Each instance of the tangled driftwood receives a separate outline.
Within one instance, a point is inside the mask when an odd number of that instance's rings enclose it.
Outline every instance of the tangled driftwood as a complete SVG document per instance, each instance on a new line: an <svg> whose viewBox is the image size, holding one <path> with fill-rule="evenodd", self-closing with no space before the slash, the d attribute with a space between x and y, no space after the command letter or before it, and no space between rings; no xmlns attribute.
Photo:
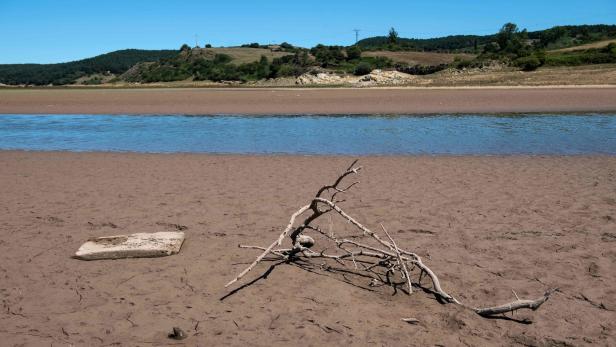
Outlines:
<svg viewBox="0 0 616 347"><path fill-rule="evenodd" d="M344 193L360 182L356 181L341 189L341 185L348 176L357 175L361 168L356 166L357 160L330 185L323 186L309 204L302 207L292 214L288 224L276 240L267 247L240 245L240 248L256 249L263 251L253 262L224 287L229 287L242 278L269 255L288 261L320 258L331 259L357 273L364 272L372 277L372 286L379 283L394 284L397 278L402 280L409 295L413 292L413 286L422 288L434 294L441 302L455 304L471 310L484 317L491 317L523 309L537 310L556 289L549 290L542 296L534 300L520 299L514 291L516 301L492 307L473 307L462 303L444 290L437 275L422 260L417 254L400 248L382 224L382 230L387 240L360 223L340 208L339 203L343 201L338 198L339 194ZM313 224L318 218L330 212L335 212L354 226L361 232L361 236L375 241L375 246L349 239L338 237L331 232L326 232ZM304 234L308 230L332 242L339 253L318 252L311 249L316 242L311 236ZM292 248L279 248L288 235L291 241ZM296 219L307 212L311 213L296 227ZM428 287L424 286L421 282L426 276L429 280ZM414 273L418 273L416 281L411 278ZM412 323L414 318L402 319ZM330 198L323 198L328 193Z"/></svg>

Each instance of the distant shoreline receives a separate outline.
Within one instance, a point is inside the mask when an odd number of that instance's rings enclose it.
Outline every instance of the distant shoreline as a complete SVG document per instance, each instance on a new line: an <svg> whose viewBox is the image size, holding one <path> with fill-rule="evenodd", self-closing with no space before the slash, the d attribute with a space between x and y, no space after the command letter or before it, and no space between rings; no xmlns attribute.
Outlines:
<svg viewBox="0 0 616 347"><path fill-rule="evenodd" d="M616 112L616 86L598 86L517 87L397 88L390 87L380 88L134 88L126 89L36 88L10 88L0 89L0 114L182 114L191 115L224 114L263 115L298 114L446 114L524 113Z"/></svg>

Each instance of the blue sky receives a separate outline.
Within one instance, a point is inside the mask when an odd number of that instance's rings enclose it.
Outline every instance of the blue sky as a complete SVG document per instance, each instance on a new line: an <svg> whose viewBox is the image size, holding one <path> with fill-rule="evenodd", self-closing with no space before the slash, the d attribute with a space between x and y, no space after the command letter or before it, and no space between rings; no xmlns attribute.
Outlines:
<svg viewBox="0 0 616 347"><path fill-rule="evenodd" d="M443 0L423 1L409 0L375 1L293 0L211 1L107 0L103 1L83 0L0 0L0 63L51 63L75 60L125 48L159 49L164 48L177 48L183 43L194 44L196 33L199 38L199 44L210 43L216 46L229 46L252 42L268 43L285 41L302 46L311 47L318 43L347 45L354 42L353 28L361 29L360 37L384 35L391 26L395 27L402 37L428 38L453 34L487 34L495 32L506 22L511 21L531 31L566 24L616 24L616 0L518 0L514 1L492 0Z"/></svg>

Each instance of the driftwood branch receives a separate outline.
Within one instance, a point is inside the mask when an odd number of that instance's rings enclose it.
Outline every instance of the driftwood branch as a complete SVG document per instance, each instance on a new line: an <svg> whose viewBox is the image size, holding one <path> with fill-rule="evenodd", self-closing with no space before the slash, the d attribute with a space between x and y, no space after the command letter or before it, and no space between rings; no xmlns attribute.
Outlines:
<svg viewBox="0 0 616 347"><path fill-rule="evenodd" d="M524 300L517 298L517 294L516 296L517 300L510 303L505 304L498 306L474 309L477 314L487 317L506 313L511 312L522 309L529 309L534 311L538 309L542 304L546 302L549 298L557 289L553 289L548 291L541 297L534 300Z"/></svg>
<svg viewBox="0 0 616 347"><path fill-rule="evenodd" d="M460 302L444 290L436 273L422 261L416 253L401 248L381 223L381 228L388 240L386 240L345 212L339 205L341 201L337 199L337 195L346 193L359 182L354 182L341 189L343 182L347 177L358 174L361 169L355 160L332 184L321 187L309 204L302 207L292 214L287 225L275 241L266 247L247 245L240 245L240 248L256 249L262 251L251 264L224 286L228 287L238 281L269 256L291 262L305 258L306 261L317 258L330 259L346 267L346 272L355 273L364 277L372 278L370 285L377 283L386 283L396 286L396 278L404 280L402 283L407 286L409 295L413 293L413 285L427 289L443 302L459 305L473 311L482 317L490 317L523 309L537 310L554 293L555 289L547 291L543 296L534 300L520 299L514 291L516 300L502 305L489 307L473 307ZM334 212L355 227L360 233L356 238L364 238L377 244L376 246L367 243L335 236L332 232L326 233L314 224L318 218L330 212ZM316 241L305 232L314 232L334 245L337 252L329 253L313 250ZM287 235L292 247L280 248ZM421 280L427 277L430 281L430 288L423 287ZM296 223L298 217L307 214L302 222ZM414 269L418 273L416 281L412 280ZM414 319L402 319L410 323L417 323Z"/></svg>

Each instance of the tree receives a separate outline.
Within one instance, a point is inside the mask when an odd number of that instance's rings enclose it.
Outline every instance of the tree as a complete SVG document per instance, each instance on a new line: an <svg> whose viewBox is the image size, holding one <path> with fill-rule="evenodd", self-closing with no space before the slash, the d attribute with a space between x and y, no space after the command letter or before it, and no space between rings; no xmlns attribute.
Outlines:
<svg viewBox="0 0 616 347"><path fill-rule="evenodd" d="M262 55L259 61L256 73L256 78L259 79L265 78L269 76L271 71L270 69L270 65L266 56Z"/></svg>
<svg viewBox="0 0 616 347"><path fill-rule="evenodd" d="M338 66L341 62L346 60L346 55L345 55L341 46L327 46L319 44L310 50L312 55L313 55L320 66L325 68L334 66Z"/></svg>
<svg viewBox="0 0 616 347"><path fill-rule="evenodd" d="M294 61L295 61L297 65L302 66L306 66L310 65L310 58L307 50L303 50L301 53L297 51L294 57Z"/></svg>
<svg viewBox="0 0 616 347"><path fill-rule="evenodd" d="M191 49L191 47L189 45L185 44L183 44L180 49L181 52L188 51L192 50Z"/></svg>
<svg viewBox="0 0 616 347"><path fill-rule="evenodd" d="M396 44L398 40L399 36L398 37L398 33L393 27L391 28L390 29L388 35L388 42L391 44Z"/></svg>
<svg viewBox="0 0 616 347"><path fill-rule="evenodd" d="M507 57L511 59L528 56L532 54L532 47L528 42L528 33L525 29L520 31L517 25L513 23L505 23L496 35L496 42L484 46L484 53L489 53L501 57Z"/></svg>
<svg viewBox="0 0 616 347"><path fill-rule="evenodd" d="M501 50L505 50L519 32L517 25L513 23L506 23L502 27L497 35L497 42L499 45Z"/></svg>

